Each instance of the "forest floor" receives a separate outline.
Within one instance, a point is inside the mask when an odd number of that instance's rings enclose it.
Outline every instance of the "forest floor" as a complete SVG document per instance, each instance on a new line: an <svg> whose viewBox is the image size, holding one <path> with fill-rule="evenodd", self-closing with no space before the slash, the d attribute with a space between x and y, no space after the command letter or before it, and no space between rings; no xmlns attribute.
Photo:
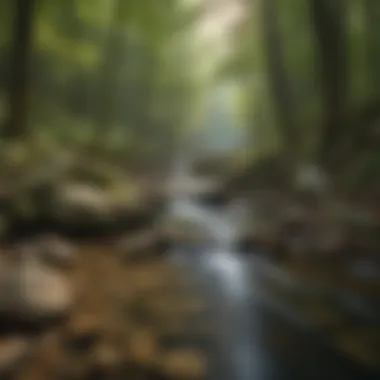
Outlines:
<svg viewBox="0 0 380 380"><path fill-rule="evenodd" d="M45 252L40 248L28 253L27 261L34 254L34 269L39 268L40 279L32 279L34 272L28 271L29 290L18 290L24 301L14 306L7 314L14 314L13 329L4 331L0 340L0 377L19 380L88 379L203 379L206 371L206 353L183 343L189 335L204 337L210 335L211 328L204 319L200 319L205 307L200 296L196 292L191 280L186 274L152 252L135 260L113 242L70 245L70 266L61 264L69 262L68 243L56 238L54 245L50 236L50 248L45 243ZM18 257L17 253L8 251L1 256L8 257L8 265L20 265L23 255L15 264L12 257ZM50 321L46 315L55 313L60 317ZM21 271L19 281L25 281L25 273ZM0 278L2 283L7 282L4 273ZM32 290L37 287L38 297ZM57 260L48 262L47 258ZM7 297L15 297L13 293Z"/></svg>
<svg viewBox="0 0 380 380"><path fill-rule="evenodd" d="M156 228L156 221L161 214L170 193L181 190L167 189L163 180L133 175L122 167L93 157L76 156L69 152L52 156L26 151L22 146L19 153L15 148L10 149L0 167L0 378L11 380L92 380L97 379L196 380L205 378L207 362L206 354L198 344L188 344L189 339L203 341L213 334L212 329L204 315L205 304L188 274L173 266L167 258L168 244Z"/></svg>

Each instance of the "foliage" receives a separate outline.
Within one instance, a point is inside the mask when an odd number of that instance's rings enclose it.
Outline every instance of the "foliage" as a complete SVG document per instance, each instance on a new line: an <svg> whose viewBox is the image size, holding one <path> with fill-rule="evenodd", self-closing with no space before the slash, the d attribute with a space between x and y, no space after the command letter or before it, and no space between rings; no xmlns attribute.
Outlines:
<svg viewBox="0 0 380 380"><path fill-rule="evenodd" d="M379 3L374 0L361 1L295 0L288 1L270 0L246 3L246 12L252 16L243 20L235 35L235 50L221 72L221 77L236 78L243 81L242 91L245 95L247 125L251 130L253 155L252 160L256 161L269 155L276 157L280 154L294 177L298 168L310 164L316 164L324 170L336 190L350 193L353 187L365 189L370 178L371 182L380 182L375 179L380 155L378 125L380 118L379 66L380 52L380 35L376 21L380 11Z"/></svg>
<svg viewBox="0 0 380 380"><path fill-rule="evenodd" d="M197 7L184 7L181 0L168 0L160 2L149 0L124 1L120 0L36 0L37 15L33 20L34 35L32 59L33 80L31 91L27 96L31 101L29 118L30 130L23 132L34 140L49 136L49 140L57 140L58 145L70 144L73 150L91 149L102 150L111 154L124 148L126 158L133 153L137 161L147 150L152 152L151 159L166 162L167 151L172 152L180 130L185 124L191 109L188 105L196 92L196 79L183 65L185 48L179 49L190 32L199 12ZM7 86L6 78L12 69L7 64L10 56L7 42L11 41L9 20L13 18L7 17L0 26L0 89ZM0 18L16 10L16 2L4 1L1 5ZM5 121L2 130L10 128Z"/></svg>

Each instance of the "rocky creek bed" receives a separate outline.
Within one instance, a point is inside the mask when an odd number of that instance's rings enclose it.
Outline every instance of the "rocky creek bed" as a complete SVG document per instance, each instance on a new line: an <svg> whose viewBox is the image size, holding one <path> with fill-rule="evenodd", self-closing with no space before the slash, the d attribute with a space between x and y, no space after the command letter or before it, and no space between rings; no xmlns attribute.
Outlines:
<svg viewBox="0 0 380 380"><path fill-rule="evenodd" d="M160 181L149 181L134 177L122 170L74 157L69 160L45 160L45 165L29 165L27 158L19 164L13 158L1 174L0 199L0 378L11 380L76 380L105 379L188 380L205 379L208 361L203 342L208 341L213 328L204 317L204 303L192 285L187 273L172 265L166 257L171 237L157 227L157 217L161 215L168 197Z"/></svg>
<svg viewBox="0 0 380 380"><path fill-rule="evenodd" d="M325 336L329 343L350 358L367 366L379 369L380 361L380 346L379 323L380 317L379 214L377 209L335 199L319 200L313 204L308 204L300 199L290 199L275 193L263 192L255 194L250 203L251 217L237 243L237 249L244 255L252 256L253 261L258 263L260 271L253 271L263 277L263 287L272 299L292 314L297 323L303 323L317 331L320 336Z"/></svg>
<svg viewBox="0 0 380 380"><path fill-rule="evenodd" d="M205 379L207 356L198 345L189 345L185 338L190 336L200 341L210 336L212 328L203 317L205 308L201 298L192 287L188 276L162 258L162 249L154 244L154 240L142 235L137 239L130 235L117 239L78 244L64 240L58 236L45 236L2 250L0 254L1 263L0 282L0 320L2 318L0 340L0 379L46 380L61 379Z"/></svg>

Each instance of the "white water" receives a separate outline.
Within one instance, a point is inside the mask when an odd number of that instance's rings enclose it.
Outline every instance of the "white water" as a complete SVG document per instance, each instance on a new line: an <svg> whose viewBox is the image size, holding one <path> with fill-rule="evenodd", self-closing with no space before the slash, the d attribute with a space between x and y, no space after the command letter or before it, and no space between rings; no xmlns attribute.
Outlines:
<svg viewBox="0 0 380 380"><path fill-rule="evenodd" d="M233 251L237 235L246 217L246 209L243 204L238 204L222 209L216 209L202 205L191 199L190 194L179 194L172 200L169 210L171 215L197 223L210 237L211 244L205 246L201 246L187 250L185 246L176 253L175 259L184 264L198 277L204 291L207 292L214 310L216 322L222 326L223 336L219 343L222 357L229 358L225 364L229 369L224 373L218 375L220 380L251 380L255 378L261 373L266 361L260 355L261 350L259 336L260 324L255 322L255 315L250 304L252 288L250 269L246 262ZM185 181L197 181L186 176L186 165L182 162L176 166L175 177ZM252 339L252 329L255 330L255 339Z"/></svg>

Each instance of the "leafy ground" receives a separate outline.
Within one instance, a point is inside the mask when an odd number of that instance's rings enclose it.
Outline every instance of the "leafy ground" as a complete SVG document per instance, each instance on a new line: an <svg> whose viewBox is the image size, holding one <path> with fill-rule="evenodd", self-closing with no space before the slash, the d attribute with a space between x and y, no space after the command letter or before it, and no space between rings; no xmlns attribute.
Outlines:
<svg viewBox="0 0 380 380"><path fill-rule="evenodd" d="M115 379L202 379L205 375L207 358L203 350L186 345L186 338L190 335L201 340L210 335L211 329L204 320L200 324L200 317L204 312L204 305L192 286L191 280L183 273L155 255L153 251L143 259L135 261L112 243L101 244L85 244L75 247L75 262L70 269L57 270L73 290L71 306L65 310L59 321L45 325L39 331L32 334L20 331L6 335L0 339L0 370L4 374L8 373L11 379L39 380L64 379L96 379L100 378Z"/></svg>
<svg viewBox="0 0 380 380"><path fill-rule="evenodd" d="M213 338L212 327L204 316L205 306L186 273L171 265L166 258L168 244L155 228L157 218L165 205L167 194L163 193L162 178L152 180L152 176L137 175L108 157L60 149L46 151L40 146L17 144L4 148L0 162L0 209L1 229L0 262L0 378L20 380L87 379L190 379L204 379L208 360L200 342Z"/></svg>

